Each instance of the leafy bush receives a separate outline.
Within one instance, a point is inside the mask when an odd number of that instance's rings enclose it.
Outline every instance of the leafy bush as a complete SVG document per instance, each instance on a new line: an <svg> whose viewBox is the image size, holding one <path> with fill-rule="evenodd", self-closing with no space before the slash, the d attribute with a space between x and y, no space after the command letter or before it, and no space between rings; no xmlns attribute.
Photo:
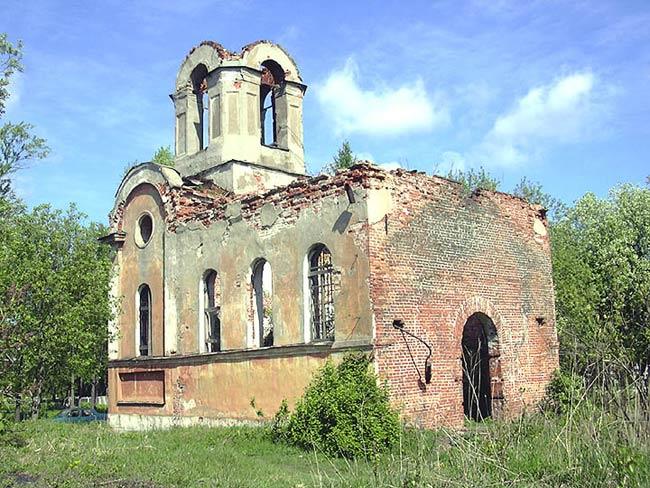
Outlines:
<svg viewBox="0 0 650 488"><path fill-rule="evenodd" d="M283 441L307 449L315 448L328 454L349 458L360 457L368 458L390 448L400 436L400 424L397 412L390 406L386 387L378 385L377 377L370 370L368 357L362 354L352 354L346 356L340 364L336 366L329 360L321 369L296 405L294 412L290 415L285 401L275 417L271 430L274 440Z"/></svg>
<svg viewBox="0 0 650 488"><path fill-rule="evenodd" d="M281 402L281 404L275 415L271 424L270 433L273 440L277 442L290 442L288 435L288 429L291 417L287 401L286 399Z"/></svg>
<svg viewBox="0 0 650 488"><path fill-rule="evenodd" d="M26 443L21 433L18 425L10 420L8 415L1 411L0 412L0 444L2 444L14 447L23 447Z"/></svg>
<svg viewBox="0 0 650 488"><path fill-rule="evenodd" d="M103 404L96 404L95 408L96 412L105 413L109 410L108 409L107 405ZM80 408L85 409L89 409L93 408L92 403L90 402L81 402L80 404Z"/></svg>
<svg viewBox="0 0 650 488"><path fill-rule="evenodd" d="M559 414L566 413L582 399L583 399L585 390L582 378L573 373L558 369L555 372L551 381L548 385L546 391L546 395L541 405L543 411L551 412Z"/></svg>

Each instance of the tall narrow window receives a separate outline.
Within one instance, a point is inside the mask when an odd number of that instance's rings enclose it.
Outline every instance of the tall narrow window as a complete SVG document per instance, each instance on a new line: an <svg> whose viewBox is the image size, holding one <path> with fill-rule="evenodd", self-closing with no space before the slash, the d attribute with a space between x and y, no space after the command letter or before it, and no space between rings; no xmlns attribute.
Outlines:
<svg viewBox="0 0 650 488"><path fill-rule="evenodd" d="M208 147L210 139L209 126L209 117L210 113L209 98L207 91L207 84L205 84L204 90L201 94L201 99L202 118L201 123L202 129L201 148L204 149Z"/></svg>
<svg viewBox="0 0 650 488"><path fill-rule="evenodd" d="M333 267L331 254L327 247L321 244L315 247L308 255L308 282L310 297L311 336L313 340L334 340L334 313L333 290Z"/></svg>
<svg viewBox="0 0 650 488"><path fill-rule="evenodd" d="M275 117L275 106L272 90L268 90L262 102L261 112L262 128L261 126L262 134L262 144L269 146L272 146L276 144Z"/></svg>
<svg viewBox="0 0 650 488"><path fill-rule="evenodd" d="M279 127L277 113L276 99L284 83L284 71L278 63L272 60L268 60L263 62L261 67L262 73L260 88L260 98L261 144L269 146L277 146L279 141L278 133Z"/></svg>
<svg viewBox="0 0 650 488"><path fill-rule="evenodd" d="M139 340L139 356L148 356L152 354L151 345L151 292L147 284L141 286L138 292L138 318Z"/></svg>
<svg viewBox="0 0 650 488"><path fill-rule="evenodd" d="M208 74L207 69L204 64L199 64L193 70L191 76L191 80L196 103L196 113L192 115L193 120L198 141L198 149L201 150L207 148L209 143L209 112L208 85L207 80Z"/></svg>
<svg viewBox="0 0 650 488"><path fill-rule="evenodd" d="M203 282L204 332L203 336L205 339L205 352L217 352L221 350L220 331L221 333L220 312L217 296L218 292L218 286L217 273L212 270L206 273Z"/></svg>
<svg viewBox="0 0 650 488"><path fill-rule="evenodd" d="M273 346L274 336L272 310L272 274L270 265L265 259L259 259L253 264L251 282L252 286L253 318L253 325L252 338L255 345L261 347Z"/></svg>

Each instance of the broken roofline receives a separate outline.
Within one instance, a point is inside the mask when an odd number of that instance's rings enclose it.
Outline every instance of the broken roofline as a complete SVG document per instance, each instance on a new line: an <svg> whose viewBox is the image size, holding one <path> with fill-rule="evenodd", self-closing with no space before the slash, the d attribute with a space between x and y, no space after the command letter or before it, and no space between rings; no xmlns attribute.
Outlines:
<svg viewBox="0 0 650 488"><path fill-rule="evenodd" d="M201 191L203 184L192 189L197 197L212 198L215 205L224 206L234 203L239 203L243 211L253 213L270 200L276 200L290 201L301 197L306 193L314 189L326 190L332 188L343 188L346 184L361 183L363 187L368 188L371 180L384 181L388 175L394 175L400 177L408 177L422 178L428 181L452 186L460 194L462 186L459 182L436 175L432 176L420 171L403 169L385 170L371 163L364 161L345 170L339 171L335 175L321 174L313 177L302 176L285 186L280 186L258 194L249 194L235 195L231 193L226 193L213 197L207 193ZM524 199L514 195L498 191L479 189L471 194L470 199L483 195L496 195L518 201L536 211L542 210L539 205L532 205ZM190 190L185 186L176 190L181 192ZM201 215L197 214L197 220L201 220ZM193 220L188 218L187 222Z"/></svg>
<svg viewBox="0 0 650 488"><path fill-rule="evenodd" d="M317 189L323 191L338 188L343 192L346 184L360 183L365 188L370 188L370 180L383 181L390 175L400 178L415 178L452 187L460 197L463 185L455 180L436 175L429 175L421 171L404 169L386 170L367 161L363 161L347 169L338 171L334 175L322 174L315 176L300 176L287 185L274 188L258 194L247 193L238 195L219 187L199 174L183 178L171 167L165 167L152 163L144 163L134 167L125 176L120 188L139 170L151 169L162 174L163 170L178 175L177 181L172 181L167 177L156 186L165 204L165 211L169 228L174 231L179 223L201 222L207 226L214 222L227 219L226 208L230 205L240 205L242 211L248 214L256 213L261 206L270 201L284 203L286 207L292 207L307 194ZM544 217L542 206L531 204L521 197L498 191L479 189L464 198L475 198L492 195L517 201ZM178 218L179 213L183 213L183 219Z"/></svg>

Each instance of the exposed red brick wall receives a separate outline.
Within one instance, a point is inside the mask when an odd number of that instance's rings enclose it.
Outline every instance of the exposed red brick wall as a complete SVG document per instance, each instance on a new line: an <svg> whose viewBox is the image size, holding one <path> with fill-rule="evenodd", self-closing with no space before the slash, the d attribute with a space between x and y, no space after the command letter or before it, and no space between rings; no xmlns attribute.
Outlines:
<svg viewBox="0 0 650 488"><path fill-rule="evenodd" d="M386 219L370 228L371 299L373 304L376 327L376 364L380 376L387 380L394 400L413 421L424 426L446 425L459 426L463 424L461 353L461 343L464 324L473 313L482 312L494 322L498 336L499 363L490 367L501 370L504 401L502 416L510 416L518 414L541 399L547 382L558 363L550 253L548 237L534 234L533 223L536 218L545 223L543 211L513 196L492 192L464 195L459 185L444 179L399 170L384 182L376 182L377 189L386 184L391 190L394 207ZM429 385L420 383L415 365L423 375L427 349L412 338L408 340L415 364L399 332L392 328L393 319L402 319L409 330L421 337L433 347L433 379ZM537 324L536 317L544 317L544 325Z"/></svg>

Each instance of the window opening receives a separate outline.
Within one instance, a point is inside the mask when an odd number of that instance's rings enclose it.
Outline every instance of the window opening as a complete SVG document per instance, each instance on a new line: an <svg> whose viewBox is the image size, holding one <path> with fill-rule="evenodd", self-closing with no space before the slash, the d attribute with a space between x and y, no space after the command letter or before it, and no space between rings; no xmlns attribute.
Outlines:
<svg viewBox="0 0 650 488"><path fill-rule="evenodd" d="M324 245L320 245L311 252L309 256L309 271L308 276L310 293L312 337L315 340L334 340L334 307L333 294L334 290L333 281L333 266L331 253Z"/></svg>
<svg viewBox="0 0 650 488"><path fill-rule="evenodd" d="M253 340L261 347L265 347L272 346L274 341L274 328L272 312L272 273L270 264L265 259L260 259L254 264L252 278L253 300L254 322Z"/></svg>
<svg viewBox="0 0 650 488"><path fill-rule="evenodd" d="M217 352L221 350L220 339L220 331L221 327L220 318L220 310L217 299L217 273L214 271L209 271L205 277L204 282L204 312L205 342L205 350L208 352Z"/></svg>
<svg viewBox="0 0 650 488"><path fill-rule="evenodd" d="M201 148L204 149L208 147L210 138L209 133L209 115L210 111L209 102L209 97L207 91L201 93L202 122L201 120L202 129Z"/></svg>
<svg viewBox="0 0 650 488"><path fill-rule="evenodd" d="M277 143L275 135L276 134L275 127L275 102L271 89L266 94L262 104L262 110L261 114L262 122L262 144L270 146L278 144Z"/></svg>
<svg viewBox="0 0 650 488"><path fill-rule="evenodd" d="M137 244L141 247L145 246L149 241L152 235L153 231L153 221L151 215L144 213L138 220L136 232L136 238Z"/></svg>
<svg viewBox="0 0 650 488"><path fill-rule="evenodd" d="M207 69L203 64L199 64L193 70L191 76L192 88L196 99L196 103L195 128L199 144L199 150L207 149L209 142L209 109L208 86L207 78L208 74Z"/></svg>
<svg viewBox="0 0 650 488"><path fill-rule="evenodd" d="M261 144L269 146L278 146L278 125L276 100L284 82L284 71L278 63L272 60L263 61L261 68L262 72L260 87L260 110L261 132Z"/></svg>
<svg viewBox="0 0 650 488"><path fill-rule="evenodd" d="M151 352L151 347L150 343L151 337L151 295L149 287L147 285L143 285L140 289L139 294L139 352L140 356L148 356Z"/></svg>

